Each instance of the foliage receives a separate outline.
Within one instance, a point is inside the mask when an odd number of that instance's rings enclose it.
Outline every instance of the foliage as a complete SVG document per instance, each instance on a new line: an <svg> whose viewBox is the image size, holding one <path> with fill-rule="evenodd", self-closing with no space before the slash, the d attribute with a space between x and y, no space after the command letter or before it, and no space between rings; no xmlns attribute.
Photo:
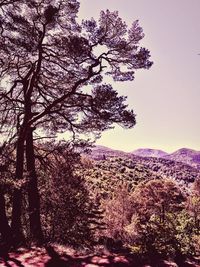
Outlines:
<svg viewBox="0 0 200 267"><path fill-rule="evenodd" d="M139 184L133 193L133 204L135 207L135 212L133 213L132 222L128 227L129 234L132 235L132 240L133 244L139 246L141 251L148 254L155 255L162 254L160 255L179 257L179 255L188 255L196 252L194 240L196 234L195 229L195 223L193 219L187 211L186 206L186 198L181 191L179 185L169 180L153 180L146 183Z"/></svg>
<svg viewBox="0 0 200 267"><path fill-rule="evenodd" d="M108 198L102 200L101 205L104 210L104 220L106 228L106 229L103 234L107 237L113 238L115 240L120 240L124 242L126 240L126 236L125 227L130 224L133 211L133 208L130 194L128 188L126 184L119 184L119 182L116 188L108 197Z"/></svg>
<svg viewBox="0 0 200 267"><path fill-rule="evenodd" d="M140 214L145 220L149 220L153 214L157 216L160 222L164 223L166 218L165 217L167 212L174 212L178 210L182 209L182 204L184 197L179 187L171 180L152 180L145 183L140 183L134 191L133 197L135 206L138 214Z"/></svg>
<svg viewBox="0 0 200 267"><path fill-rule="evenodd" d="M126 98L118 95L112 86L104 83L102 74L110 75L116 81L134 80L134 70L141 68L148 68L153 64L149 60L150 55L147 49L139 47L138 43L145 36L137 20L129 30L118 14L118 12L102 11L98 23L93 19L83 21L80 25L76 21L79 5L79 1L56 1L42 0L40 4L36 1L28 2L21 0L16 4L2 6L0 14L1 26L1 77L2 85L0 95L2 113L1 118L2 130L9 130L11 125L14 132L24 124L34 127L41 127L45 130L56 132L68 131L74 133L97 132L110 128L113 121L125 127L132 127L135 123L135 116L133 112L128 110L125 103ZM102 51L99 56L96 52L100 47ZM32 114L27 115L28 109L27 103Z"/></svg>
<svg viewBox="0 0 200 267"><path fill-rule="evenodd" d="M149 158L142 158L137 156L131 157L127 157L127 155L119 157L118 154L113 155L109 157L104 151L105 158L107 159L101 160L94 160L88 155L83 157L85 162L82 169L77 172L83 174L87 181L90 189L92 192L94 190L104 197L108 196L116 188L119 183L126 183L130 189L142 182L154 179L162 179L171 178L179 183L179 185L186 193L191 186L192 182L200 177L200 174L198 170L182 163L176 162L170 160ZM85 164L87 160L88 164Z"/></svg>
<svg viewBox="0 0 200 267"><path fill-rule="evenodd" d="M77 175L75 175L74 170L80 161L79 154L74 152L62 144L59 146L54 146L54 152L49 154L46 164L49 160L49 164L40 167L39 184L39 190L41 197L41 214L42 224L45 235L47 241L68 244L75 246L82 246L87 244L88 246L95 240L94 233L95 235L95 230L101 228L100 225L101 212L96 204L90 197L83 178ZM49 166L46 169L45 166Z"/></svg>
<svg viewBox="0 0 200 267"><path fill-rule="evenodd" d="M105 210L104 222L108 228L104 231L105 235L110 237L114 240L121 240L125 246L129 247L132 252L147 255L154 257L159 255L171 257L179 257L179 255L193 255L198 252L199 248L198 246L199 232L197 229L194 217L190 211L188 211L188 201L190 196L185 195L178 183L177 183L170 179L155 179L147 181L142 181L135 187L130 189L125 182L121 188L119 182L117 183L113 193L112 192L102 199L102 205Z"/></svg>

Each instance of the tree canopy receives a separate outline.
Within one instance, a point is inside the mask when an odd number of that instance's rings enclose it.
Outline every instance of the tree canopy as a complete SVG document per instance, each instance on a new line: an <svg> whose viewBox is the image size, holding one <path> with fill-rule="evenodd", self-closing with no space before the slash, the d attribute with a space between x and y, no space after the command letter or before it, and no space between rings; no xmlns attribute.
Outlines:
<svg viewBox="0 0 200 267"><path fill-rule="evenodd" d="M79 25L76 20L79 5L77 1L44 1L21 1L1 7L1 82L1 106L3 111L2 116L2 126L10 125L10 119L12 118L12 128L19 130L23 124L33 127L40 127L53 131L71 131L80 133L94 131L98 132L110 127L113 121L127 127L132 127L135 123L135 116L133 112L126 109L125 97L119 96L112 86L103 82L103 75L110 75L114 81L125 81L134 79L134 70L141 68L148 68L153 64L149 60L150 55L147 49L139 47L138 43L144 36L143 31L136 20L129 30L126 25L119 16L118 12L102 11L98 23L93 19L84 21ZM26 113L29 108L29 115Z"/></svg>

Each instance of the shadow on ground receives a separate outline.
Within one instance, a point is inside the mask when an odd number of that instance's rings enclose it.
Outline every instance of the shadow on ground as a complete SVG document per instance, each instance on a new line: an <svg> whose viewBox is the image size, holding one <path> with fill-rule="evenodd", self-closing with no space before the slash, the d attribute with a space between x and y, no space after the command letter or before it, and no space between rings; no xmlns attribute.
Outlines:
<svg viewBox="0 0 200 267"><path fill-rule="evenodd" d="M178 263L167 261L163 259L157 259L153 258L146 261L140 259L129 254L125 255L116 254L111 256L105 256L107 255L102 256L96 255L82 257L78 256L77 257L68 255L64 253L60 255L51 247L47 247L46 249L50 259L46 262L45 267L84 267L139 267L193 267L199 267L200 265L193 262L182 261L180 258Z"/></svg>
<svg viewBox="0 0 200 267"><path fill-rule="evenodd" d="M89 256L73 256L73 257L64 253L60 255L51 247L47 247L46 249L48 254L51 258L50 259L45 265L45 267L54 267L58 266L61 267L67 267L65 266L72 267L77 267L81 266L90 267L98 267L102 266L109 267L113 266L114 267L118 267L137 266L134 264L130 264L129 260L124 256L123 255L107 256L106 255L102 256L95 255Z"/></svg>
<svg viewBox="0 0 200 267"><path fill-rule="evenodd" d="M200 261L196 260L186 261L182 258L177 259L176 262L152 257L147 260L142 259L123 252L113 253L105 255L91 255L81 256L75 253L71 253L65 249L61 251L57 249L52 246L48 246L44 248L35 247L30 249L24 249L22 248L16 251L8 253L9 252L0 251L0 267L180 267L200 267Z"/></svg>

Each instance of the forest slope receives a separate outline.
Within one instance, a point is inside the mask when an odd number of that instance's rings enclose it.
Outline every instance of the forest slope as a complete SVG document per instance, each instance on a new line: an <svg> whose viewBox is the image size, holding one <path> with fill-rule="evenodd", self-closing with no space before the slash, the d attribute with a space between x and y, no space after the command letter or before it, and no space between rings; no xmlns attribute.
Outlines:
<svg viewBox="0 0 200 267"><path fill-rule="evenodd" d="M180 185L186 188L192 184L195 180L200 178L200 171L196 168L184 163L164 158L150 157L141 157L117 150L107 149L103 147L99 147L93 150L91 154L87 156L89 158L90 164L86 164L87 166L83 171L84 175L92 186L92 187L98 188L102 192L107 193L115 187L119 183L128 183L131 188L138 184L142 181L154 179L161 179L170 178L177 181Z"/></svg>

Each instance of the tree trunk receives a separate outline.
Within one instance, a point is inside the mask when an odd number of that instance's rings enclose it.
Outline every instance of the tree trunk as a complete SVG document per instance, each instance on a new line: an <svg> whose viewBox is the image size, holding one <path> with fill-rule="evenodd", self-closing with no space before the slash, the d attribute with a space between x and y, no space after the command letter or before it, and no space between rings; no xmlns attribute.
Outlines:
<svg viewBox="0 0 200 267"><path fill-rule="evenodd" d="M32 241L37 244L41 244L43 240L43 235L41 226L40 213L40 201L38 189L37 175L35 167L35 159L33 143L33 131L34 130L30 129L27 134L26 141L26 157L27 169L29 178L28 191L29 211L30 230L31 238Z"/></svg>
<svg viewBox="0 0 200 267"><path fill-rule="evenodd" d="M8 220L6 214L5 200L4 195L1 188L0 189L0 232L3 242L7 242L5 243L9 246L11 246L12 242L12 232L10 227L8 223Z"/></svg>
<svg viewBox="0 0 200 267"><path fill-rule="evenodd" d="M165 221L165 206L166 205L162 204L162 223L166 222Z"/></svg>
<svg viewBox="0 0 200 267"><path fill-rule="evenodd" d="M15 187L13 195L12 214L12 220L11 227L13 235L14 241L14 245L19 245L24 242L24 237L22 231L21 217L22 201L22 192L20 186L16 188ZM19 134L19 137L17 145L16 161L16 165L15 180L17 182L23 179L24 159L24 144L23 131L21 130Z"/></svg>

